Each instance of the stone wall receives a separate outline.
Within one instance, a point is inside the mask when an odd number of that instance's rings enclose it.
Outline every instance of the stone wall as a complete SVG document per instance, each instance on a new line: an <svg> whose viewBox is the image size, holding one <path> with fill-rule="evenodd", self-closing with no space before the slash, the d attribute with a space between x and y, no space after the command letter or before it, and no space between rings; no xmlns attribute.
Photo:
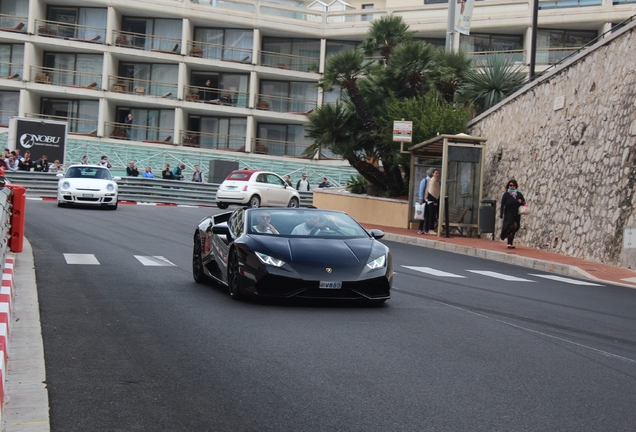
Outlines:
<svg viewBox="0 0 636 432"><path fill-rule="evenodd" d="M510 177L517 179L521 191L534 211L533 215L522 218L521 228L517 238L520 244L599 262L636 268L636 252L630 256L629 251L622 254L624 230L636 225L636 207L634 201L636 180L636 22L632 22L550 73L525 87L510 98L473 120L469 125L471 135L487 138L487 157L485 173L484 197L500 200ZM497 219L497 230L501 230L501 220Z"/></svg>

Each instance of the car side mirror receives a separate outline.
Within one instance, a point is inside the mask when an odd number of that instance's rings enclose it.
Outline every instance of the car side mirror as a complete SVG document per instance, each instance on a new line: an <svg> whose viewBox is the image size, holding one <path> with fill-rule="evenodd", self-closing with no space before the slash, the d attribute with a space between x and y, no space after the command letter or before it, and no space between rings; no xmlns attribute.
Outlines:
<svg viewBox="0 0 636 432"><path fill-rule="evenodd" d="M384 233L382 230L376 229L372 229L368 231L371 236L375 239L380 239L384 237Z"/></svg>
<svg viewBox="0 0 636 432"><path fill-rule="evenodd" d="M56 177L61 177L59 178L64 177L64 174L62 173L58 173L57 172Z"/></svg>
<svg viewBox="0 0 636 432"><path fill-rule="evenodd" d="M228 227L226 223L220 223L222 224L214 225L212 228L212 233L219 235L229 235L230 233L229 227Z"/></svg>
<svg viewBox="0 0 636 432"><path fill-rule="evenodd" d="M112 177L113 182L114 181L118 181L121 180L121 177L117 176L116 176Z"/></svg>

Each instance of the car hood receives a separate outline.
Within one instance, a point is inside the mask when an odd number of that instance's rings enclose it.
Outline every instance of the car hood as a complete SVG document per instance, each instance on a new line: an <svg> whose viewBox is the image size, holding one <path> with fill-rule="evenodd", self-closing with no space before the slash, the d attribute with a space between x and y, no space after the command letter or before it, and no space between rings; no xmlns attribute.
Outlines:
<svg viewBox="0 0 636 432"><path fill-rule="evenodd" d="M327 266L344 268L364 265L371 260L377 258L386 252L386 247L372 238L331 239L311 238L292 238L273 236L251 236L253 243L253 249L297 266Z"/></svg>

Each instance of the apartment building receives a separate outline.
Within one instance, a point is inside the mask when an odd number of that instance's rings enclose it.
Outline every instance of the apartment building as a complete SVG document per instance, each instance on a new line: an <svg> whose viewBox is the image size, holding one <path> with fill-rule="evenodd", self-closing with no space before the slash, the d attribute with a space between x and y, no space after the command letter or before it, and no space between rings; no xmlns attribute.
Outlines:
<svg viewBox="0 0 636 432"><path fill-rule="evenodd" d="M346 1L159 0L0 0L0 132L7 127L9 117L18 116L69 121L69 133L97 141L123 140L152 143L161 146L176 146L280 156L299 157L310 143L303 133L308 114L321 104L332 103L340 97L339 89L324 93L316 87L327 58L337 52L355 47L364 37L372 21L388 14L401 15L418 37L443 48L445 41L448 3L438 0L364 0ZM636 13L636 0L567 0L539 2L536 65L539 72ZM475 3L470 36L455 34L452 47L468 52L478 62L498 52L521 64L528 65L531 39L533 2L525 0L482 0Z"/></svg>

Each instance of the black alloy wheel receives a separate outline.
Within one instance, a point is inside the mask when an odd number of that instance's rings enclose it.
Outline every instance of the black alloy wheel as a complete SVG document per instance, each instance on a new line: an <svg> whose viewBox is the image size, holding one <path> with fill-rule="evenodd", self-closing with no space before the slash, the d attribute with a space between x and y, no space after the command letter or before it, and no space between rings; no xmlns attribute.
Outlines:
<svg viewBox="0 0 636 432"><path fill-rule="evenodd" d="M205 283L208 279L203 270L202 253L201 238L198 232L195 234L194 243L192 257L192 272L195 282L200 283Z"/></svg>
<svg viewBox="0 0 636 432"><path fill-rule="evenodd" d="M242 296L240 288L239 277L239 270L238 255L236 249L232 249L229 256L228 265L228 278L227 276L228 281L229 293L232 299L236 300L240 300Z"/></svg>

